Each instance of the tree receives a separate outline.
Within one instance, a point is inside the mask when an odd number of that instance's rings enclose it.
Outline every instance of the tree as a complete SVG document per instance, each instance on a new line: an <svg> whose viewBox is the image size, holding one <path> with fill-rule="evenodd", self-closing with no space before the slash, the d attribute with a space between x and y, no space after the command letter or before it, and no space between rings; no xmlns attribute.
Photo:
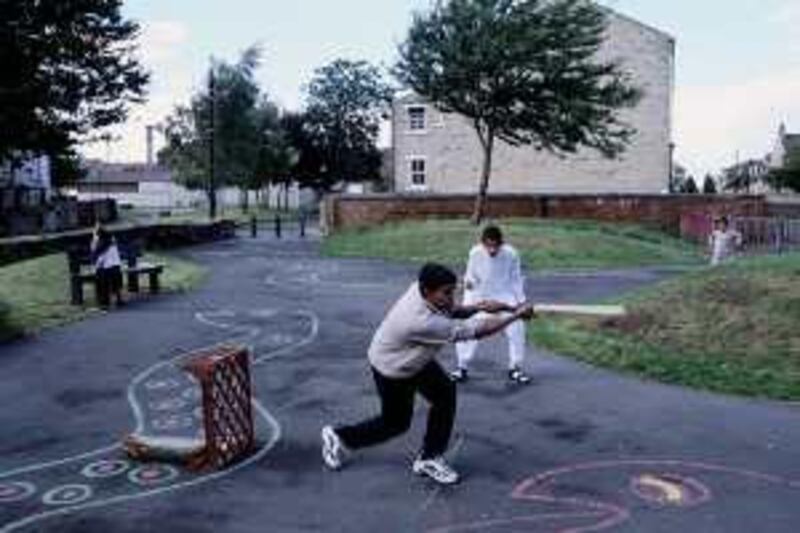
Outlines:
<svg viewBox="0 0 800 533"><path fill-rule="evenodd" d="M158 157L175 171L177 178L189 188L205 189L209 203L209 216L213 219L216 215L216 190L224 186L237 186L246 191L260 184L259 175L267 172L270 160L267 154L269 149L275 150L280 136L272 130L279 127L278 110L262 93L254 78L255 71L259 64L261 52L259 47L253 46L246 50L236 64L229 64L224 62L214 63L209 73L208 88L195 95L188 106L179 106L166 121L165 134L167 145Z"/></svg>
<svg viewBox="0 0 800 533"><path fill-rule="evenodd" d="M337 183L372 181L380 179L381 154L376 145L381 120L385 115L393 92L377 68L364 61L351 61L340 59L316 70L308 89L305 113L290 118L287 124L293 141L298 143L299 157L298 162L307 179L314 184L317 190L328 190Z"/></svg>
<svg viewBox="0 0 800 533"><path fill-rule="evenodd" d="M669 193L678 193L683 190L688 173L687 169L683 166L677 163L673 165L672 175L670 176L669 189Z"/></svg>
<svg viewBox="0 0 800 533"><path fill-rule="evenodd" d="M787 154L784 166L780 168L771 169L769 173L766 177L766 181L774 188L778 190L787 189L791 190L795 192L800 192L800 150L796 150Z"/></svg>
<svg viewBox="0 0 800 533"><path fill-rule="evenodd" d="M106 127L125 120L130 104L141 102L149 76L134 56L139 25L123 18L120 12L122 0L45 0L35 1L1 0L0 5L0 64L3 68L0 81L0 162L14 162L31 154L46 154L56 157L60 154L68 154L81 138L93 130Z"/></svg>
<svg viewBox="0 0 800 533"><path fill-rule="evenodd" d="M698 194L699 192L696 182L693 176L689 176L687 180L685 181L684 186L682 192L686 194Z"/></svg>
<svg viewBox="0 0 800 533"><path fill-rule="evenodd" d="M211 179L210 158L211 147L208 112L202 98L196 96L188 106L177 106L172 115L166 118L164 130L166 145L157 155L160 163L169 167L175 174L176 180L190 189L204 189L209 203L209 216L212 220L216 215L216 191L218 184Z"/></svg>
<svg viewBox="0 0 800 533"><path fill-rule="evenodd" d="M51 159L51 180L53 188L60 189L75 184L86 176L86 170L81 164L80 158L74 151L70 150L53 156Z"/></svg>
<svg viewBox="0 0 800 533"><path fill-rule="evenodd" d="M284 126L284 116L276 105L264 98L257 110L257 127L260 139L257 155L255 172L253 173L250 188L258 190L263 189L274 182L282 185L287 196L289 186L292 180L292 168L297 159L297 149L292 146L290 138ZM288 209L288 199L284 204Z"/></svg>
<svg viewBox="0 0 800 533"><path fill-rule="evenodd" d="M493 150L497 139L514 146L526 145L559 154L575 153L581 146L593 148L610 158L619 154L635 132L618 118L618 109L635 105L641 93L629 84L626 75L616 63L600 63L596 55L604 39L606 16L602 8L587 0L450 0L437 3L430 13L415 16L407 38L400 48L400 59L395 68L395 74L401 82L436 105L441 111L458 113L470 119L483 149L483 163L473 217L475 224L483 218L490 178Z"/></svg>
<svg viewBox="0 0 800 533"><path fill-rule="evenodd" d="M303 186L308 187L316 191L323 191L329 189L332 184L330 174L326 172L323 136L314 134L318 130L310 122L306 114L302 112L284 114L280 121L289 145L295 150L296 156L290 166L290 175Z"/></svg>
<svg viewBox="0 0 800 533"><path fill-rule="evenodd" d="M711 194L709 195L717 194L717 190L716 181L711 174L707 174L704 180L703 186L702 190L703 194Z"/></svg>

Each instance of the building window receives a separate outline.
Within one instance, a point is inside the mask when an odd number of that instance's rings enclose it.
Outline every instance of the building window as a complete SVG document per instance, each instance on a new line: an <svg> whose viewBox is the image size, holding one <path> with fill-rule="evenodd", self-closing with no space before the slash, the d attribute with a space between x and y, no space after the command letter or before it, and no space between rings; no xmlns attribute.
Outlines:
<svg viewBox="0 0 800 533"><path fill-rule="evenodd" d="M424 106L407 107L409 130L412 131L426 131L426 110Z"/></svg>
<svg viewBox="0 0 800 533"><path fill-rule="evenodd" d="M411 184L413 188L426 187L426 160L423 158L411 158L410 162Z"/></svg>

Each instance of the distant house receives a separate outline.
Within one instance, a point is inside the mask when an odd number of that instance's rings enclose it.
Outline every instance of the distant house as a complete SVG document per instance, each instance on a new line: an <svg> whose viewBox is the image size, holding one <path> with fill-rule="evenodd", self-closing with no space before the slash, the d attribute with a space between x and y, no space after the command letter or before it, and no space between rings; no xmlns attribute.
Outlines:
<svg viewBox="0 0 800 533"><path fill-rule="evenodd" d="M786 163L788 155L792 153L800 153L800 134L796 134L788 133L785 124L782 123L779 128L777 137L772 151L767 157L767 161L770 168L782 168Z"/></svg>
<svg viewBox="0 0 800 533"><path fill-rule="evenodd" d="M13 213L26 209L37 208L46 204L52 193L52 185L50 159L46 156L30 157L15 165L8 163L0 165L0 213ZM0 228L0 234L8 230ZM8 225L4 223L0 226Z"/></svg>
<svg viewBox="0 0 800 533"><path fill-rule="evenodd" d="M0 166L0 187L6 188L17 187L32 189L46 190L48 191L52 188L50 159L46 156L30 157L15 166L8 163Z"/></svg>
<svg viewBox="0 0 800 533"><path fill-rule="evenodd" d="M96 160L88 160L83 163L87 175L75 185L73 193L81 200L90 200L112 198L122 207L126 206L145 209L173 209L192 208L206 205L207 199L204 190L190 190L174 180L172 171L167 167L155 164L139 163L112 163ZM310 203L308 191L302 192L296 183L292 182L288 189L277 183L265 189L259 198L250 191L250 204L261 201L274 208L287 206L293 209L304 203ZM242 191L233 187L225 187L217 191L218 204L223 207L240 205L243 197Z"/></svg>
<svg viewBox="0 0 800 533"><path fill-rule="evenodd" d="M80 200L87 200L113 198L121 205L148 208L188 207L202 199L202 192L190 191L173 181L171 171L165 167L140 163L111 163L95 160L89 160L83 163L87 175L75 185L75 192Z"/></svg>
<svg viewBox="0 0 800 533"><path fill-rule="evenodd" d="M731 166L723 169L723 186L725 190L737 193L756 194L765 194L769 189L769 185L763 180L769 172L769 166L766 158L762 159L749 159Z"/></svg>
<svg viewBox="0 0 800 533"><path fill-rule="evenodd" d="M668 192L670 184L675 41L670 35L609 9L609 21L605 40L597 57L602 60L618 60L631 76L633 84L643 89L644 97L635 108L622 111L622 117L638 131L627 150L618 158L611 160L590 149L583 149L573 155L562 158L530 147L516 147L500 142L495 146L490 192L515 193L660 193ZM437 193L473 193L477 191L483 152L471 123L462 115L442 113L419 95L407 92L397 95L393 103L393 120L392 129L394 190L399 191L427 191Z"/></svg>
<svg viewBox="0 0 800 533"><path fill-rule="evenodd" d="M788 133L785 125L781 123L771 152L761 159L750 159L727 168L723 172L723 178L725 182L725 188L734 192L744 192L750 194L763 194L775 197L795 197L796 195L788 191L780 191L773 189L765 179L772 169L782 168L786 163L788 155L792 153L800 153L800 134Z"/></svg>

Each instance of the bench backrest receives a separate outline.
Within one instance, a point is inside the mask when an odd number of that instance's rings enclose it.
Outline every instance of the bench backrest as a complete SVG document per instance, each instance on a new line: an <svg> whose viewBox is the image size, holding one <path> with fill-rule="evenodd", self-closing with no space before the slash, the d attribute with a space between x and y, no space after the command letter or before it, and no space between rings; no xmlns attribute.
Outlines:
<svg viewBox="0 0 800 533"><path fill-rule="evenodd" d="M88 242L70 246L66 251L68 260L69 269L71 273L76 273L80 272L81 267L87 265L93 265L94 263ZM116 243L118 248L121 260L130 268L135 267L142 253L141 244L137 241L124 241Z"/></svg>

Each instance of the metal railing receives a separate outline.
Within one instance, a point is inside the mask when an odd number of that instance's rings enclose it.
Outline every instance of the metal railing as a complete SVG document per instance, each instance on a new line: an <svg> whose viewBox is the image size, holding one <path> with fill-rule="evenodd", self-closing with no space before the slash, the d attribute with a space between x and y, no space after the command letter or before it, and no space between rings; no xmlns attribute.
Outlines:
<svg viewBox="0 0 800 533"><path fill-rule="evenodd" d="M742 234L742 252L746 254L777 254L800 251L800 219L769 217L733 217L731 221L734 228Z"/></svg>

